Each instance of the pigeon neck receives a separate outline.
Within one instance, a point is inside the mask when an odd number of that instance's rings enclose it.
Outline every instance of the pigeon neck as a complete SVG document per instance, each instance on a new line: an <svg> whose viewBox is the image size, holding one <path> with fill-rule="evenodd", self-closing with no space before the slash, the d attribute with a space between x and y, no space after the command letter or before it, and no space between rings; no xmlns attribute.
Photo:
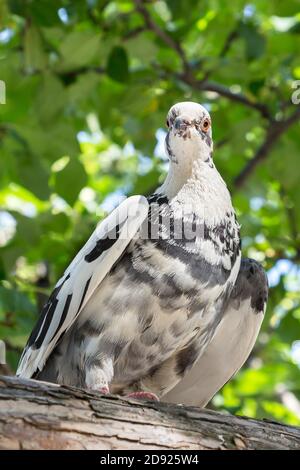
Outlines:
<svg viewBox="0 0 300 470"><path fill-rule="evenodd" d="M188 207L201 218L205 215L206 223L211 226L223 220L228 213L233 213L233 209L229 192L225 183L215 166L211 158L207 159L199 158L192 163L191 167L183 168L171 165L168 175L163 185L159 188L157 192L168 197L169 202L173 209L179 208Z"/></svg>
<svg viewBox="0 0 300 470"><path fill-rule="evenodd" d="M191 176L192 170L189 166L181 166L177 163L171 163L167 176L163 184L159 189L159 192L166 195L168 199L172 199L176 195Z"/></svg>
<svg viewBox="0 0 300 470"><path fill-rule="evenodd" d="M187 160L183 161L179 159L175 162L176 161L171 161L169 170L166 178L162 186L157 191L167 196L169 200L175 197L181 190L185 185L192 181L195 182L198 180L202 179L203 170L205 171L207 167L216 170L212 161L212 156L210 152L207 152L207 155L201 155L201 157L196 160L192 161Z"/></svg>

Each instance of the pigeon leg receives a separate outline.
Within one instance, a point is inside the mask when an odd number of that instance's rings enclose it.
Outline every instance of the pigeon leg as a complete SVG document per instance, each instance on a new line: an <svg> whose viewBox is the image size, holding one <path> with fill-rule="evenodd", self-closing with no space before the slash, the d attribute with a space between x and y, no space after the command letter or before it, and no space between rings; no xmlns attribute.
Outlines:
<svg viewBox="0 0 300 470"><path fill-rule="evenodd" d="M106 357L100 360L98 359L93 360L87 365L85 381L87 388L91 390L97 391L103 394L109 394L109 385L113 377L114 370L113 367L113 359L109 357Z"/></svg>

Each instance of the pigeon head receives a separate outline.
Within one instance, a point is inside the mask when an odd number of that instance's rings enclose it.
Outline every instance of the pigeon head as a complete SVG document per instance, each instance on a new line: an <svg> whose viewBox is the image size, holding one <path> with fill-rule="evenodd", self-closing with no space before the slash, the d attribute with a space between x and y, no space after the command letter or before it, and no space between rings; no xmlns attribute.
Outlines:
<svg viewBox="0 0 300 470"><path fill-rule="evenodd" d="M197 159L206 160L211 154L213 147L212 139L211 120L209 113L204 107L197 103L193 102L181 102L172 106L168 113L166 123L168 130L165 143L166 147L166 151L171 161L175 164L186 164L187 161L191 162Z"/></svg>

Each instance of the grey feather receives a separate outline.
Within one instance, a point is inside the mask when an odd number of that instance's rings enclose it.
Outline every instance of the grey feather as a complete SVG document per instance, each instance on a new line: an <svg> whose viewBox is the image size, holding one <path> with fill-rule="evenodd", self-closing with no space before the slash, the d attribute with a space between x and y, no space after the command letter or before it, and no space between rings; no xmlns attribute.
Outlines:
<svg viewBox="0 0 300 470"><path fill-rule="evenodd" d="M257 266L252 263L249 269L240 266L241 259L239 229L228 190L212 160L212 139L209 113L197 103L180 103L169 111L169 129L166 144L171 164L169 173L164 183L140 210L148 209L148 216L136 214L134 218L135 236L114 243L109 235L111 230L117 228L117 238L124 225L114 224L101 232L101 237L92 236L84 248L76 257L55 289L29 342L19 368L20 374L63 384L111 391L122 394L134 391L146 391L154 393L160 397L164 396L184 378L189 376L189 370L203 357L214 340L230 311L242 308L250 300L250 309L258 312L258 319L265 296L264 290L259 298L253 288L253 279L257 278ZM124 223L131 220L123 215L121 219ZM40 335L40 344L36 344Z"/></svg>
<svg viewBox="0 0 300 470"><path fill-rule="evenodd" d="M204 407L217 392L242 366L247 359L252 349L258 334L264 316L268 295L268 282L263 269L256 261L249 259L243 259L236 283L227 303L222 320L219 325L212 340L203 354L190 371L177 386L164 397L166 401Z"/></svg>

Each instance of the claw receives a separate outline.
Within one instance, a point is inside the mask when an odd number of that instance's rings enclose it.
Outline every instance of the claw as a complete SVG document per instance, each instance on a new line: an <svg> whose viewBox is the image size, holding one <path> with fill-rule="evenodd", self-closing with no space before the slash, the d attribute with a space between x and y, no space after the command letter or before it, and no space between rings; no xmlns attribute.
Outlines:
<svg viewBox="0 0 300 470"><path fill-rule="evenodd" d="M99 389L99 391L100 393L105 395L108 394L109 394L109 388L107 387L103 387Z"/></svg>
<svg viewBox="0 0 300 470"><path fill-rule="evenodd" d="M145 392L141 391L139 392L133 392L127 395L125 395L129 398L133 398L137 399L146 400L159 401L159 399L156 394L149 392Z"/></svg>

